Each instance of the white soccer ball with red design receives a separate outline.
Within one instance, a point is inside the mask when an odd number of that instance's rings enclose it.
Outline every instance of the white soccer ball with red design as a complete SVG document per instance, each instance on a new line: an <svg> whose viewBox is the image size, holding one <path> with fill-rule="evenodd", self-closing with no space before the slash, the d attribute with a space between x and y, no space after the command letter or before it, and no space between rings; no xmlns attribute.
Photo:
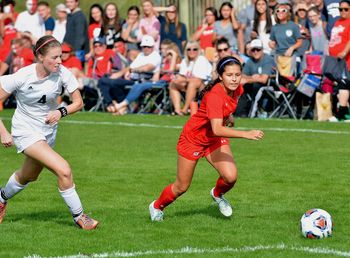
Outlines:
<svg viewBox="0 0 350 258"><path fill-rule="evenodd" d="M328 237L332 235L333 227L333 223L331 215L326 211L322 209L316 208L315 209L311 209L304 213L301 219L301 230L304 237L313 239L315 238L317 239L324 238Z"/></svg>

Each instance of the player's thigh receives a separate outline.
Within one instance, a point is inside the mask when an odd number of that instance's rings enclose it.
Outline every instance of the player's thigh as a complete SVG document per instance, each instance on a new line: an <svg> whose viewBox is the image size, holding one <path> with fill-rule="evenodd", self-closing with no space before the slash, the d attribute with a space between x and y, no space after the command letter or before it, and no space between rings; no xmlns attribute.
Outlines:
<svg viewBox="0 0 350 258"><path fill-rule="evenodd" d="M58 176L71 176L70 173L71 173L70 168L68 162L50 147L46 141L41 140L33 144L32 145L25 149L24 154L33 159L39 162Z"/></svg>
<svg viewBox="0 0 350 258"><path fill-rule="evenodd" d="M211 165L217 170L220 175L225 181L229 183L233 183L236 181L237 177L237 169L233 156L230 146L230 145L226 144L222 145L207 155L206 158Z"/></svg>

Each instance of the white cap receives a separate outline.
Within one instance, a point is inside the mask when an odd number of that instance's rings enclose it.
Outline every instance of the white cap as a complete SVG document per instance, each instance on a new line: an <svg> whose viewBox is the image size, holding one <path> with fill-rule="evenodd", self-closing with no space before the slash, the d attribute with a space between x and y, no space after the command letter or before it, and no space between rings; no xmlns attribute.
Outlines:
<svg viewBox="0 0 350 258"><path fill-rule="evenodd" d="M57 5L56 8L56 12L61 11L68 13L69 13L69 9L67 9L65 5L62 3L61 3Z"/></svg>
<svg viewBox="0 0 350 258"><path fill-rule="evenodd" d="M154 38L152 36L148 35L144 35L142 38L141 45L140 43L141 48L143 46L153 47L155 44Z"/></svg>
<svg viewBox="0 0 350 258"><path fill-rule="evenodd" d="M263 48L263 44L261 40L259 39L255 39L251 41L250 44L250 48L256 48L261 49Z"/></svg>

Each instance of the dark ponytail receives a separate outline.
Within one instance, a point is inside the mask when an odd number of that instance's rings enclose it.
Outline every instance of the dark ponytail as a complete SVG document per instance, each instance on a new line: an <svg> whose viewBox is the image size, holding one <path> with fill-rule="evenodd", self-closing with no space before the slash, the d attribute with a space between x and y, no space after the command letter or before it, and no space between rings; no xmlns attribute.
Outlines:
<svg viewBox="0 0 350 258"><path fill-rule="evenodd" d="M217 83L221 82L220 76L224 73L226 66L231 65L238 65L242 71L242 65L238 59L234 57L230 56L228 56L219 60L216 67L216 72L218 76L215 80L208 83L199 94L199 98L201 99L204 95L206 93L210 91Z"/></svg>

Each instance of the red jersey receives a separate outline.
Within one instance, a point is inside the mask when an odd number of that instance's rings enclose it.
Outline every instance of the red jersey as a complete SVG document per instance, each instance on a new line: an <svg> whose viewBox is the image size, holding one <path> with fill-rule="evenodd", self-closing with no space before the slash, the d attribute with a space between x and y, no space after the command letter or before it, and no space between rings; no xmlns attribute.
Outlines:
<svg viewBox="0 0 350 258"><path fill-rule="evenodd" d="M329 54L332 56L336 56L345 49L345 47L350 40L350 18L346 19L339 18L341 19L337 20L333 27L331 32L331 36L329 44ZM350 70L350 54L349 52L345 58L346 61L348 66L348 70Z"/></svg>
<svg viewBox="0 0 350 258"><path fill-rule="evenodd" d="M197 113L190 118L185 125L181 134L191 143L197 145L205 146L209 146L217 140L217 136L214 135L211 125L210 120L217 118L225 120L236 110L239 98L243 93L243 88L241 84L234 92L232 97L228 95L221 84L222 83L218 83L208 92L204 95Z"/></svg>
<svg viewBox="0 0 350 258"><path fill-rule="evenodd" d="M80 70L82 70L82 65L80 60L75 56L71 56L66 60L62 60L62 65L66 67L67 68L76 68Z"/></svg>
<svg viewBox="0 0 350 258"><path fill-rule="evenodd" d="M199 40L200 44L200 48L202 49L206 49L208 47L213 47L213 42L212 42L214 30L214 26L208 26L203 32L200 36ZM199 30L203 27L200 25L197 30Z"/></svg>
<svg viewBox="0 0 350 258"><path fill-rule="evenodd" d="M97 32L94 33L95 30L100 30L101 26L101 24L97 23L93 23L89 25L88 28L88 38L91 39L92 39L97 36L95 35L100 33L99 32L95 33Z"/></svg>

